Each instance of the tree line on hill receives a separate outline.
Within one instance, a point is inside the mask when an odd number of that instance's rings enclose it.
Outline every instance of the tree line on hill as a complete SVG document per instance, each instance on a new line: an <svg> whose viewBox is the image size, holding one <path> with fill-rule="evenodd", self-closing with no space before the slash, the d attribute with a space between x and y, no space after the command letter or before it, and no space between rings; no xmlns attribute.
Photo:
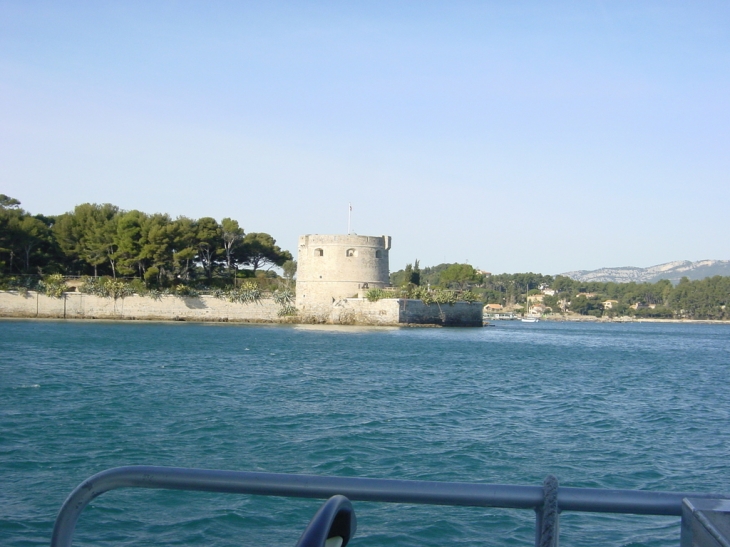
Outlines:
<svg viewBox="0 0 730 547"><path fill-rule="evenodd" d="M56 216L32 215L21 208L17 199L0 194L0 276L6 278L13 276L61 274L72 276L87 276L134 277L144 280L147 285L163 287L179 284L229 282L242 274L254 277L263 269L278 265L291 279L297 268L290 252L281 249L270 234L259 232L245 233L236 220L227 217L220 222L210 217L195 219L180 216L175 219L164 213L148 214L137 210L125 211L112 204L80 204L73 211Z"/></svg>
<svg viewBox="0 0 730 547"><path fill-rule="evenodd" d="M528 295L541 295L542 305L547 313L560 313L571 312L583 315L618 317L629 315L637 317L702 319L730 319L730 276L717 276L691 281L685 277L676 285L667 280L660 280L654 283L644 283L588 282L575 280L568 277L525 273L491 275L478 271L468 264L443 264L421 269L418 260L402 269L391 274L391 284L397 287L427 286L434 289L451 290L457 292L468 291L469 295L475 295L486 304L498 304L508 308L520 307L525 310Z"/></svg>

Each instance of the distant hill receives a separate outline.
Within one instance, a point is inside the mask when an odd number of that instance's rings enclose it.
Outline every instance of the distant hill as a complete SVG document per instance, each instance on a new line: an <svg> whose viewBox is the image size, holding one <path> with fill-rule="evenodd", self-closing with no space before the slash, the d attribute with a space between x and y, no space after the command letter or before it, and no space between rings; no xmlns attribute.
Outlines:
<svg viewBox="0 0 730 547"><path fill-rule="evenodd" d="M662 279L667 279L676 284L681 278L686 276L691 280L698 280L717 275L730 276L730 260L704 260L696 262L682 261L675 261L646 268L630 267L603 268L591 271L584 270L567 272L559 274L580 281L611 282L648 282L652 283Z"/></svg>

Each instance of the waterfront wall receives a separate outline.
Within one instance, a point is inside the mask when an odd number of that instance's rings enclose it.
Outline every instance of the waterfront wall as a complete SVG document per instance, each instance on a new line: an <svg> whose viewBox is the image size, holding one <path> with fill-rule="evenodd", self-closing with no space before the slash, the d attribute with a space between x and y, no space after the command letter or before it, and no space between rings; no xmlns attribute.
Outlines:
<svg viewBox="0 0 730 547"><path fill-rule="evenodd" d="M165 295L155 299L135 295L117 299L106 298L74 292L66 293L60 298L55 298L31 291L24 295L13 291L0 291L0 316L7 317L83 319L187 320L192 321L269 323L275 322L349 324L391 326L408 325L482 326L482 304L459 302L453 305L424 304L421 300L395 299L384 299L374 302L361 298L342 299L325 310L319 309L315 312L299 311L298 315L289 317L278 317L280 306L270 299L264 299L257 303L233 303L210 296L184 297Z"/></svg>
<svg viewBox="0 0 730 547"><path fill-rule="evenodd" d="M375 302L371 302L363 298L349 298L338 301L328 310L308 313L300 310L299 321L341 324L391 325L428 325L451 326L483 326L483 304L477 303L458 302L452 305L444 304L425 304L422 300L400 299L382 299Z"/></svg>
<svg viewBox="0 0 730 547"><path fill-rule="evenodd" d="M117 299L117 300L79 293L66 293L60 298L52 298L40 293L31 291L24 295L11 291L0 291L0 315L7 317L20 317L98 319L184 320L197 321L276 322L287 321L278 316L279 306L273 300L265 299L257 303L233 303L210 296L184 297L165 295L158 298L143 297L135 295Z"/></svg>
<svg viewBox="0 0 730 547"><path fill-rule="evenodd" d="M399 304L399 319L401 323L410 324L439 324L445 326L483 326L483 303L479 302L472 303L464 302L457 302L453 305L445 304L425 304L422 300L400 299Z"/></svg>

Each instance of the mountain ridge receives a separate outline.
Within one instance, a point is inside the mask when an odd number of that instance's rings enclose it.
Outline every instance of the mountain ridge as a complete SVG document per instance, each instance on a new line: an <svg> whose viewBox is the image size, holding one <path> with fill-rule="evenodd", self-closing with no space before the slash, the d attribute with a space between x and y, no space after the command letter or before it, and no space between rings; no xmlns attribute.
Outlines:
<svg viewBox="0 0 730 547"><path fill-rule="evenodd" d="M565 276L575 280L589 282L617 282L622 283L633 282L642 283L647 282L652 283L662 279L667 279L676 284L683 276L693 280L698 280L717 275L730 276L730 260L708 260L692 261L682 260L674 261L645 268L635 267L616 267L602 268L595 270L582 270L566 272L558 275Z"/></svg>

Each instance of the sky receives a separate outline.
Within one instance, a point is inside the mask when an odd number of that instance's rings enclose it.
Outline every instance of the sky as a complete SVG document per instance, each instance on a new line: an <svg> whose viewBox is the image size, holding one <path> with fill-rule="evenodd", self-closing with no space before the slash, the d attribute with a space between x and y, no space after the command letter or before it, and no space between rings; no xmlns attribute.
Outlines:
<svg viewBox="0 0 730 547"><path fill-rule="evenodd" d="M392 236L391 271L419 259L422 267L461 261L494 273L537 272L547 274L621 266L646 267L675 260L730 259L730 3L722 1L458 1L368 2L16 1L0 0L0 192L16 198L32 214L59 215L82 203L112 203L123 209L192 217L235 218L247 232L267 232L296 255L298 235L347 233L349 203L353 233Z"/></svg>

